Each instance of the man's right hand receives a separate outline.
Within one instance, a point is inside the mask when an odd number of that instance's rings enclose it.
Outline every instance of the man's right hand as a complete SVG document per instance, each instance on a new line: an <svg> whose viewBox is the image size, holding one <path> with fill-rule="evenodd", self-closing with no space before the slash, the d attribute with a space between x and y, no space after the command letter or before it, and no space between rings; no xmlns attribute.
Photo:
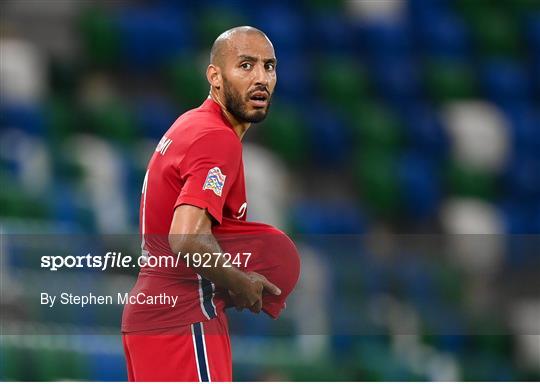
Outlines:
<svg viewBox="0 0 540 384"><path fill-rule="evenodd" d="M241 309L247 308L256 313L260 312L262 308L262 299L263 291L276 295L281 295L280 289L270 282L263 276L255 272L244 272L232 266L224 266L224 259L218 256L223 253L216 239L212 234L212 222L211 217L206 210L190 205L180 205L175 210L169 233L169 244L173 253L193 254L198 253L202 254L207 253L215 258L209 260L210 268L196 267L191 262L191 267L194 271L221 287L227 288L236 308Z"/></svg>
<svg viewBox="0 0 540 384"><path fill-rule="evenodd" d="M261 311L263 303L262 300L262 296L264 291L274 295L281 295L281 290L269 281L262 275L255 272L245 272L246 276L248 277L241 286L229 289L229 294L237 310L241 310L248 308L251 312L258 313Z"/></svg>

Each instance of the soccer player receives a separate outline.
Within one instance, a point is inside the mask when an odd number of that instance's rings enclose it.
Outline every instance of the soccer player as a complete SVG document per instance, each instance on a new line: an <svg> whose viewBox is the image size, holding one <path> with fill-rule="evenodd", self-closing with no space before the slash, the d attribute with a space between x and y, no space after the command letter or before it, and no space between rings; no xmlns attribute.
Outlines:
<svg viewBox="0 0 540 384"><path fill-rule="evenodd" d="M232 360L225 309L232 306L258 313L262 311L276 319L284 307L286 299L298 280L300 267L299 256L293 243L284 233L268 225L246 222L247 206L241 140L252 123L260 122L266 117L277 80L275 52L267 35L257 29L245 26L231 29L220 35L213 44L206 74L210 87L209 97L201 106L180 116L162 138L150 160L143 184L140 211L140 226L143 254L149 258L162 255L182 255L179 265L154 265L142 267L131 295L140 294L158 296L163 293L179 297L175 307L162 303L144 304L126 304L121 325L129 381L232 381Z"/></svg>

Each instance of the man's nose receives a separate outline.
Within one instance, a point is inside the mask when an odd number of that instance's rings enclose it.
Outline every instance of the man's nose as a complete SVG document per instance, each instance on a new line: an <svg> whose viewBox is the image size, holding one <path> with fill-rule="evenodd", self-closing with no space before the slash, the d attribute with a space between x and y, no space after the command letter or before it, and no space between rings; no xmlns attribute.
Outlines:
<svg viewBox="0 0 540 384"><path fill-rule="evenodd" d="M265 71L264 65L257 65L255 69L255 83L267 86L269 83L269 75L266 70Z"/></svg>

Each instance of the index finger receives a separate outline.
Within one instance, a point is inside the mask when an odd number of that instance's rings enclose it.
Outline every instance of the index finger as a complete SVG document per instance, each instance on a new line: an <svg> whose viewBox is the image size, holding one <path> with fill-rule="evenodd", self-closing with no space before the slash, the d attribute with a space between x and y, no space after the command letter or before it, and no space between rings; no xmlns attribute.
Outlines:
<svg viewBox="0 0 540 384"><path fill-rule="evenodd" d="M274 295L279 295L281 294L281 290L275 285L269 281L265 278L262 281L263 287L265 290Z"/></svg>

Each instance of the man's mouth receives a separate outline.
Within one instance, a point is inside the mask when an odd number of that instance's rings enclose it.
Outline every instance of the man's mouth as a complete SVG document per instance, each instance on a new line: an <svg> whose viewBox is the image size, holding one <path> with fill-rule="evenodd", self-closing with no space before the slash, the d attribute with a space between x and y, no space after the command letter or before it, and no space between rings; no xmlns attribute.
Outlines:
<svg viewBox="0 0 540 384"><path fill-rule="evenodd" d="M256 108L263 108L267 106L269 97L268 92L258 91L251 94L249 99L252 105Z"/></svg>

